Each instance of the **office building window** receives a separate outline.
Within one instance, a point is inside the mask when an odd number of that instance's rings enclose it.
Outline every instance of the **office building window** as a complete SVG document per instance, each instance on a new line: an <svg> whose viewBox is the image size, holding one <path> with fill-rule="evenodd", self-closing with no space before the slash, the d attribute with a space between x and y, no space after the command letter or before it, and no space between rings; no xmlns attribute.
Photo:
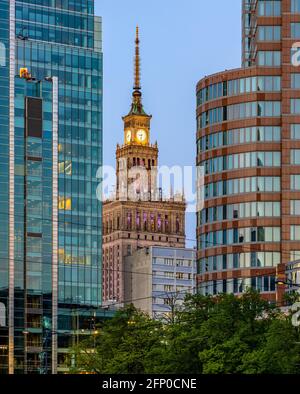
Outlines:
<svg viewBox="0 0 300 394"><path fill-rule="evenodd" d="M166 258L165 260L164 258L164 264L166 265L173 266L174 265L174 261L175 260Z"/></svg>
<svg viewBox="0 0 300 394"><path fill-rule="evenodd" d="M259 26L258 29L258 41L279 41L281 38L281 26Z"/></svg>
<svg viewBox="0 0 300 394"><path fill-rule="evenodd" d="M300 190L300 175L291 175L291 180L290 178L291 186L291 190L296 191Z"/></svg>
<svg viewBox="0 0 300 394"><path fill-rule="evenodd" d="M291 0L291 12L294 13L300 13L300 0Z"/></svg>
<svg viewBox="0 0 300 394"><path fill-rule="evenodd" d="M257 55L258 57L258 65L261 66L280 66L281 64L281 52L279 51L258 51Z"/></svg>
<svg viewBox="0 0 300 394"><path fill-rule="evenodd" d="M294 89L299 89L300 87L300 73L292 73L291 76L291 88Z"/></svg>
<svg viewBox="0 0 300 394"><path fill-rule="evenodd" d="M292 149L291 152L291 164L294 165L300 165L300 149Z"/></svg>
<svg viewBox="0 0 300 394"><path fill-rule="evenodd" d="M291 23L291 38L300 38L300 23Z"/></svg>
<svg viewBox="0 0 300 394"><path fill-rule="evenodd" d="M291 241L300 241L300 226L294 225L292 225L290 231L290 237Z"/></svg>
<svg viewBox="0 0 300 394"><path fill-rule="evenodd" d="M300 124L292 124L291 127L291 139L298 140L300 140Z"/></svg>
<svg viewBox="0 0 300 394"><path fill-rule="evenodd" d="M290 99L290 108L291 114L300 114L300 99Z"/></svg>
<svg viewBox="0 0 300 394"><path fill-rule="evenodd" d="M261 16L280 16L281 14L281 0L266 0L262 1L259 1L258 4L258 15Z"/></svg>
<svg viewBox="0 0 300 394"><path fill-rule="evenodd" d="M292 200L290 201L291 211L291 215L293 215L300 216L300 200Z"/></svg>

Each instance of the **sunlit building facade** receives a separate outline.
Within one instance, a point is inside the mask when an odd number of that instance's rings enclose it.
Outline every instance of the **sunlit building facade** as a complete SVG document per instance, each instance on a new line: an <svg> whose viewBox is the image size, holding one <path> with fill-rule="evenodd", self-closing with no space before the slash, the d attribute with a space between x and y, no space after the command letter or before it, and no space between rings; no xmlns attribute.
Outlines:
<svg viewBox="0 0 300 394"><path fill-rule="evenodd" d="M205 77L197 84L197 165L203 169L204 182L203 193L204 207L197 214L198 264L198 288L201 293L215 295L223 292L239 294L251 287L260 291L263 297L273 302L282 303L284 288L276 285L276 276L285 272L285 264L300 258L300 69L299 65L300 31L300 0L253 1L244 0L242 10L243 30L242 68L223 72Z"/></svg>
<svg viewBox="0 0 300 394"><path fill-rule="evenodd" d="M141 248L153 246L185 247L185 217L186 203L183 195L179 193L163 199L163 190L158 187L159 152L157 142L151 144L151 122L152 116L146 113L142 101L142 92L140 75L140 42L138 26L136 30L135 48L134 87L130 112L123 117L124 127L124 144L117 144L116 155L116 194L103 203L103 305L114 305L123 306L127 303L126 290L128 284L126 280L125 258Z"/></svg>
<svg viewBox="0 0 300 394"><path fill-rule="evenodd" d="M96 176L98 168L102 165L102 73L101 18L94 16L94 1L88 0L34 0L29 1L1 0L0 7L0 218L0 309L6 311L0 320L0 373L57 373L64 364L68 349L74 342L79 332L90 331L105 314L99 308L102 296L101 255L102 233L101 202L97 200L96 191L100 180Z"/></svg>

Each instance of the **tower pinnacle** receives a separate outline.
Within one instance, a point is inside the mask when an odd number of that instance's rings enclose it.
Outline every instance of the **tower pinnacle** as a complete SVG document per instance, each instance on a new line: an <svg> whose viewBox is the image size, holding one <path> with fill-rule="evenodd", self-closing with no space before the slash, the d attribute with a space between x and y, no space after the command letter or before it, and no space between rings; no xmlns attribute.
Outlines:
<svg viewBox="0 0 300 394"><path fill-rule="evenodd" d="M139 42L140 44L139 35L139 28L137 25L136 30L136 36L135 45L136 43L135 50L135 65L134 86L134 90L141 90L140 73L140 59Z"/></svg>
<svg viewBox="0 0 300 394"><path fill-rule="evenodd" d="M140 68L141 63L140 58L140 48L139 43L140 45L139 32L139 28L137 25L136 29L135 48L134 72L134 83L132 97L132 103L131 110L129 114L142 115L147 115L144 110L143 107L142 103L141 80L141 72Z"/></svg>

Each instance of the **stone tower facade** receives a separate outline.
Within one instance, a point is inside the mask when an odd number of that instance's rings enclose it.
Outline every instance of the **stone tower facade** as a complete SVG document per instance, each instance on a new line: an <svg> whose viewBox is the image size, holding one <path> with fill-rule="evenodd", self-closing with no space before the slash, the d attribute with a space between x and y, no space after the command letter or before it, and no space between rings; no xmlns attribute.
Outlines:
<svg viewBox="0 0 300 394"><path fill-rule="evenodd" d="M186 204L182 195L166 200L162 198L162 190L157 187L158 149L158 145L150 143L151 116L146 113L143 109L140 76L139 32L137 27L136 36L135 77L132 103L130 113L123 118L124 124L124 145L117 145L116 156L116 176L117 180L115 197L103 203L103 303L125 303L125 257L132 254L137 249L155 245L161 246L185 247L185 216ZM145 279L141 273L141 282Z"/></svg>

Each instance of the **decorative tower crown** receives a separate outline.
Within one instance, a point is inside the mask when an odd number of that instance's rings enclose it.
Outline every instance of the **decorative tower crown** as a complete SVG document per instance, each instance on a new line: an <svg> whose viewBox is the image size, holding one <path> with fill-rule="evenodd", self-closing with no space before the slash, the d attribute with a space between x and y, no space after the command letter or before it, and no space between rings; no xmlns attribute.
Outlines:
<svg viewBox="0 0 300 394"><path fill-rule="evenodd" d="M141 63L140 58L140 50L139 46L140 42L139 37L139 28L137 25L136 29L135 50L135 54L134 77L134 84L132 97L133 97L131 108L129 115L143 115L147 116L146 112L144 110L142 103L141 80L141 74L140 67Z"/></svg>
<svg viewBox="0 0 300 394"><path fill-rule="evenodd" d="M140 50L139 46L140 42L139 37L139 28L136 26L135 50L134 73L134 81L132 97L132 102L130 112L123 118L124 124L124 137L125 145L146 146L150 146L150 124L152 116L147 114L144 110L142 102L141 82L140 61Z"/></svg>

